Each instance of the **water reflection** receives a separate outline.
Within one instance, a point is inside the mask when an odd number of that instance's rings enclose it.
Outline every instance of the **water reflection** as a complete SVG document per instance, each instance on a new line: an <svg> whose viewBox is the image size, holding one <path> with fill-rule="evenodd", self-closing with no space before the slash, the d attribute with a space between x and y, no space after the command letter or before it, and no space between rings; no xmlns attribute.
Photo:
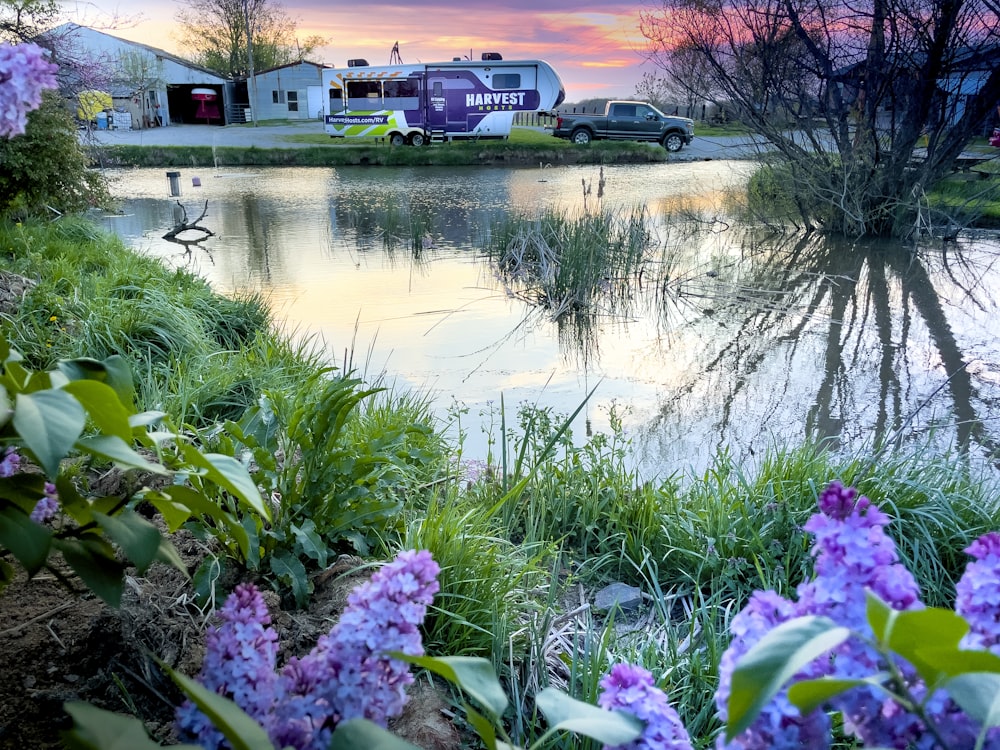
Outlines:
<svg viewBox="0 0 1000 750"><path fill-rule="evenodd" d="M200 175L202 186L181 198L188 203L210 202L204 223L217 234L183 260L223 292L248 287L268 294L277 313L294 333L320 335L336 363L353 347L370 377L384 370L400 385L432 390L443 416L453 400L469 406L469 453L485 454L485 442L470 419L498 404L539 403L569 414L596 383L599 388L573 430L607 430L612 406L634 439L645 472L705 467L712 453L724 450L749 463L766 446L819 437L848 448L921 438L931 433L991 455L997 446L992 416L1000 389L1000 362L995 351L999 245L987 239L923 248L832 241L818 235L776 235L731 226L719 203L720 191L746 175L742 163L706 163L605 167L604 205L647 208L652 246L639 274L596 307L557 315L517 294L479 250L491 224L509 211L581 210L584 197L580 185L600 179L594 166L527 169L277 169ZM105 220L134 247L178 264L177 251L159 238L171 222L171 203L157 169L115 173L125 215ZM698 220L663 219L664 208L681 202L701 208Z"/></svg>

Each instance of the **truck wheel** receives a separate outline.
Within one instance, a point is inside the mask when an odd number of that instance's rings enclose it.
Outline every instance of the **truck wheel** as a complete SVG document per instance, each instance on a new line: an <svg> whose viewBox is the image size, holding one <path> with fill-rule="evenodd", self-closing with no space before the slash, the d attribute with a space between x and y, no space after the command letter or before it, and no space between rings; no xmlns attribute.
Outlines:
<svg viewBox="0 0 1000 750"><path fill-rule="evenodd" d="M676 152L680 151L684 143L683 137L676 133L670 133L664 137L663 144L664 148L669 152Z"/></svg>
<svg viewBox="0 0 1000 750"><path fill-rule="evenodd" d="M581 145L588 145L592 140L592 136L589 130L582 128L573 132L571 136L571 141L576 144Z"/></svg>
<svg viewBox="0 0 1000 750"><path fill-rule="evenodd" d="M389 141L390 145L396 147L403 146L405 143L405 139L403 135L399 133L394 133L390 136Z"/></svg>
<svg viewBox="0 0 1000 750"><path fill-rule="evenodd" d="M410 136L410 144L413 146L420 147L425 145L426 141L425 136L421 133L415 133Z"/></svg>

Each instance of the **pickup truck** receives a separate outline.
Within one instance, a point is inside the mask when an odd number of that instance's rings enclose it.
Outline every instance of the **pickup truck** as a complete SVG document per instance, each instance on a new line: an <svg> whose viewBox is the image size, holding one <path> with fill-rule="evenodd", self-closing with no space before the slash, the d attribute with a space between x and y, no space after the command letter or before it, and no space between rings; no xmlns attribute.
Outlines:
<svg viewBox="0 0 1000 750"><path fill-rule="evenodd" d="M693 119L665 115L648 103L629 101L609 101L604 116L558 114L553 132L554 137L569 139L574 143L584 145L599 139L654 141L661 143L667 151L676 152L693 139Z"/></svg>

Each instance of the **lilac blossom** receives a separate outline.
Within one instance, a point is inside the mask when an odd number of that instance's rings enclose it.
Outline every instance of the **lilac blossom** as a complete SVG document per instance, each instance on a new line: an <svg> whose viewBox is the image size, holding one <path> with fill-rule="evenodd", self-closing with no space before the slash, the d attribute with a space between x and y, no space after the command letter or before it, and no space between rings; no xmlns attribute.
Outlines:
<svg viewBox="0 0 1000 750"><path fill-rule="evenodd" d="M36 523L43 524L51 520L55 515L59 508L59 502L57 488L52 482L45 482L44 489L44 495L38 502L30 515L31 520Z"/></svg>
<svg viewBox="0 0 1000 750"><path fill-rule="evenodd" d="M0 478L7 478L12 476L17 473L20 467L21 458L14 447L9 447L5 449L2 460L0 460Z"/></svg>
<svg viewBox="0 0 1000 750"><path fill-rule="evenodd" d="M419 628L438 588L439 568L427 551L404 551L350 594L347 607L331 631L319 639L315 648L303 658L292 658L281 671L276 673L277 637L260 594L253 585L242 585L228 598L220 614L224 624L208 633L205 660L199 678L203 685L230 698L267 730L276 747L325 750L339 721L362 716L385 727L389 718L400 714L406 700L405 687L413 681L407 663L386 656L385 651L397 651L412 655L424 654ZM187 701L178 710L177 721L180 731L211 750L225 747L222 735L194 705Z"/></svg>
<svg viewBox="0 0 1000 750"><path fill-rule="evenodd" d="M419 628L439 586L437 579L439 568L427 551L404 551L349 596L347 608L329 634L320 638L315 648L302 659L292 659L281 672L280 695L272 738L279 746L291 746L299 750L326 750L333 730L339 722L354 718L365 718L385 727L389 719L400 714L406 699L405 687L414 681L407 664L384 655L386 651L397 651L410 655L423 655L423 648Z"/></svg>
<svg viewBox="0 0 1000 750"><path fill-rule="evenodd" d="M766 706L750 727L727 744L723 736L719 736L718 747L730 750L758 750L799 747L820 748L829 747L830 721L824 712L817 710L804 717L787 698L787 691L783 690ZM745 608L735 616L730 624L731 643L721 658L719 669L719 684L715 697L718 714L723 721L728 720L728 706L733 670L745 653L776 626L802 614L797 605L772 591L758 591L753 594ZM796 679L820 677L823 673L821 667L814 666L796 675Z"/></svg>
<svg viewBox="0 0 1000 750"><path fill-rule="evenodd" d="M982 536L966 548L965 552L976 559L967 565L966 570L956 586L956 602L955 611L969 623L970 631L962 642L963 648L989 650L1000 656L1000 532L991 532Z"/></svg>
<svg viewBox="0 0 1000 750"><path fill-rule="evenodd" d="M669 704L666 694L655 686L652 675L642 667L625 664L616 664L600 682L602 692L597 701L601 707L610 710L623 710L632 713L646 723L643 734L631 743L612 747L607 745L603 750L692 750L692 745L689 736L676 711Z"/></svg>
<svg viewBox="0 0 1000 750"><path fill-rule="evenodd" d="M0 42L0 137L11 137L24 133L27 113L40 105L43 89L56 87L55 73L58 67L47 60L45 50L32 43L13 45Z"/></svg>
<svg viewBox="0 0 1000 750"><path fill-rule="evenodd" d="M205 687L231 699L247 713L265 727L269 724L277 680L275 669L278 644L276 631L269 627L271 620L260 592L251 584L239 584L219 612L220 625L209 629L206 638L206 654L198 679ZM195 740L205 748L214 749L225 747L223 735L191 701L187 701L177 710L177 724L182 734Z"/></svg>

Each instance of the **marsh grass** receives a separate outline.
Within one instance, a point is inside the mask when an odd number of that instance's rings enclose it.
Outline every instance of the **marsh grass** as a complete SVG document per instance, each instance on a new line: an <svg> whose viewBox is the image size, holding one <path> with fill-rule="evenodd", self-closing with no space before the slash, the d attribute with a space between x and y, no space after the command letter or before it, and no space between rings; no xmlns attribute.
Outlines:
<svg viewBox="0 0 1000 750"><path fill-rule="evenodd" d="M635 207L630 210L601 208L572 215L568 211L550 208L538 216L512 214L492 224L482 244L483 251L511 292L529 303L547 309L554 319L573 311L595 312L603 308L620 308L623 301L630 298L630 290L638 284L648 253L655 245L645 207Z"/></svg>

